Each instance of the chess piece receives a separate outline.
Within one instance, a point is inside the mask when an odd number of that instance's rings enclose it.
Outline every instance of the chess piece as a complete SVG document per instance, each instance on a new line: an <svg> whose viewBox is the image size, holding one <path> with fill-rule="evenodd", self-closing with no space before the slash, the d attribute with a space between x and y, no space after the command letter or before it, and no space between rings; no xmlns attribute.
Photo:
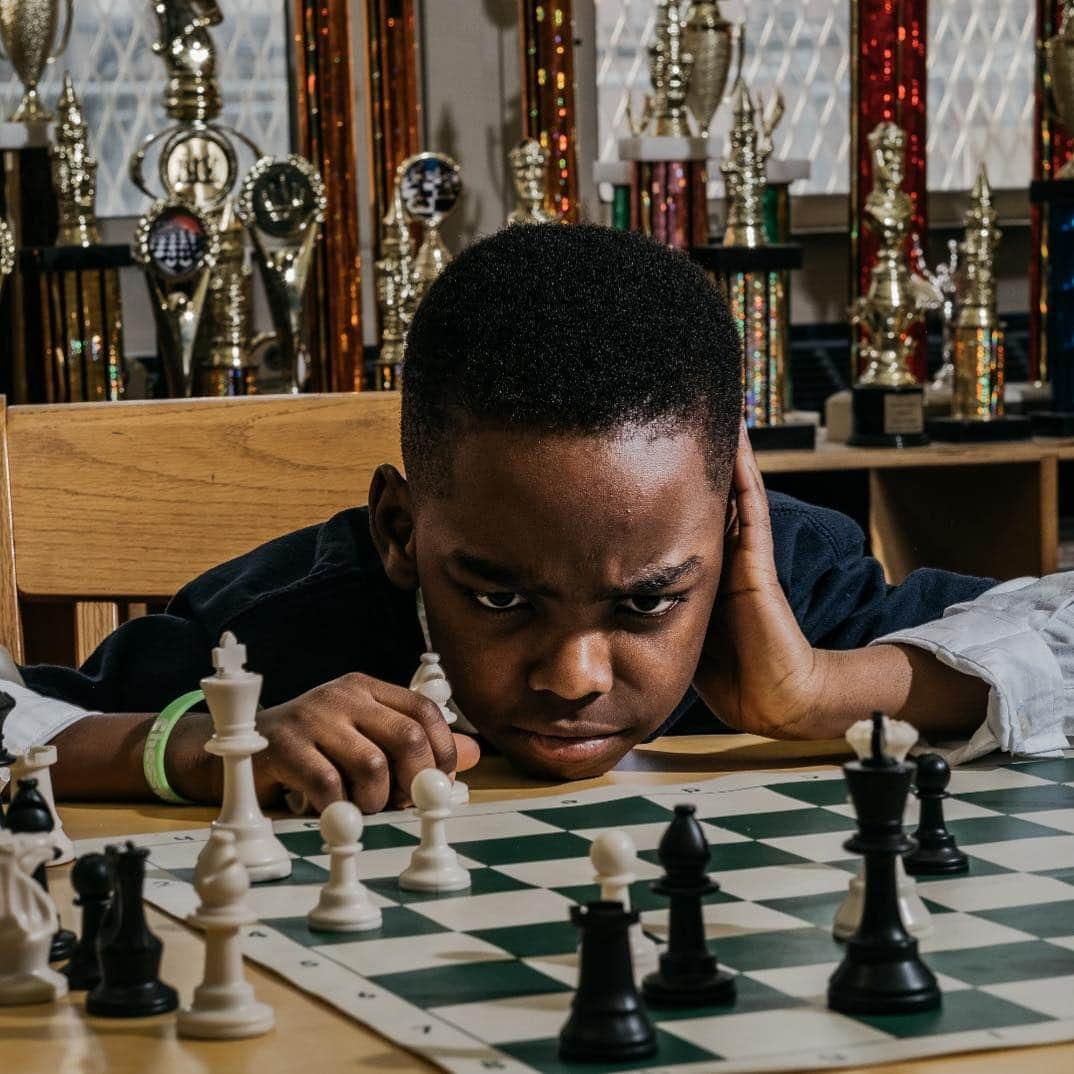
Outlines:
<svg viewBox="0 0 1074 1074"><path fill-rule="evenodd" d="M937 753L925 753L916 758L915 792L920 804L919 825L913 837L918 845L901 858L907 872L916 876L940 876L968 872L969 864L966 855L958 849L954 838L946 827L943 810L943 800L949 796L946 789L950 780L950 769L945 759Z"/></svg>
<svg viewBox="0 0 1074 1074"><path fill-rule="evenodd" d="M79 857L71 871L71 882L77 894L75 904L82 907L82 923L81 936L69 961L61 970L72 990L90 990L100 982L101 976L97 943L102 921L112 898L112 881L105 856L99 853L90 853Z"/></svg>
<svg viewBox="0 0 1074 1074"><path fill-rule="evenodd" d="M918 892L916 883L903 867L902 859L897 859L895 867L900 915L908 932L920 940L930 936L934 930L931 917ZM864 864L849 882L848 894L838 909L833 928L833 935L837 940L846 941L856 930L860 924L864 895ZM883 721L885 740L890 756L902 763L919 736L915 728L903 721L896 721L884 716ZM861 761L871 754L872 720L861 720L852 725L846 733L847 740Z"/></svg>
<svg viewBox="0 0 1074 1074"><path fill-rule="evenodd" d="M6 821L7 829L13 833L34 834L48 834L51 842L53 824L52 815L44 798L37 790L37 779L19 779L18 788L9 806ZM62 927L57 927L52 942L49 961L54 962L69 959L77 943L74 933ZM33 877L47 895L49 891L45 861L41 861L34 870Z"/></svg>
<svg viewBox="0 0 1074 1074"><path fill-rule="evenodd" d="M51 780L50 769L57 761L57 749L54 745L32 746L22 755L16 758L10 769L12 782L16 784L22 778L32 778L37 780L37 789L44 799L52 816L53 826L51 837L58 855L47 865L51 866L72 862L75 856L73 844L62 827L62 822L56 809L54 795Z"/></svg>
<svg viewBox="0 0 1074 1074"><path fill-rule="evenodd" d="M69 988L66 978L49 968L50 950L58 923L56 909L47 891L31 877L54 854L48 832L18 833L0 830L0 1006L49 1002L64 996Z"/></svg>
<svg viewBox="0 0 1074 1074"><path fill-rule="evenodd" d="M435 702L441 710L446 723L450 726L456 722L457 716L450 706L452 695L452 689L440 663L439 653L428 651L420 656L419 666L412 678L409 687L413 691ZM469 786L464 782L455 778L452 785L451 805L466 804L469 800Z"/></svg>
<svg viewBox="0 0 1074 1074"><path fill-rule="evenodd" d="M702 913L702 897L716 892L718 888L706 873L710 851L692 805L675 806L675 816L661 840L657 853L666 873L653 884L653 891L670 898L668 946L659 956L659 969L643 978L643 996L652 1007L699 1007L732 1002L735 995L734 977L720 969L706 942Z"/></svg>
<svg viewBox="0 0 1074 1074"><path fill-rule="evenodd" d="M568 1018L559 1035L559 1055L564 1061L611 1063L625 1063L654 1056L657 1050L656 1035L636 991L628 935L629 928L638 922L638 912L625 910L620 903L601 901L571 907L571 920L582 932L579 981Z"/></svg>
<svg viewBox="0 0 1074 1074"><path fill-rule="evenodd" d="M257 799L252 766L252 755L267 747L267 740L256 731L255 720L262 676L245 669L246 649L231 632L225 632L213 653L214 675L202 679L201 683L212 717L214 733L205 747L206 751L222 758L224 767L223 794L220 816L212 823L213 830L220 829L232 832L235 836L237 853L253 882L287 878L293 869L290 855L274 833L270 821L264 817Z"/></svg>
<svg viewBox="0 0 1074 1074"><path fill-rule="evenodd" d="M590 850L590 858L596 873L595 880L600 886L600 900L606 902L619 902L627 912L631 909L630 896L630 886L636 879L637 851L632 839L624 830L609 829L601 832L593 841ZM645 934L638 920L629 927L629 937L632 960L635 966L655 961L657 953L657 947L653 940Z"/></svg>
<svg viewBox="0 0 1074 1074"><path fill-rule="evenodd" d="M116 1018L146 1017L174 1010L178 1004L177 992L158 978L163 944L147 925L142 895L148 849L127 842L125 847L107 846L105 854L114 889L113 898L105 913L98 939L101 980L87 995L86 1010L91 1015Z"/></svg>
<svg viewBox="0 0 1074 1074"><path fill-rule="evenodd" d="M470 874L459 864L456 852L446 843L445 822L451 814L451 782L448 776L439 770L431 768L420 771L411 784L411 797L421 821L420 844L414 851L409 865L399 877L399 887L405 890L429 892L444 892L464 889L470 886Z"/></svg>
<svg viewBox="0 0 1074 1074"><path fill-rule="evenodd" d="M329 805L321 814L320 829L324 842L324 851L330 855L330 875L320 894L318 904L308 915L309 926L312 930L335 932L365 931L379 928L382 923L381 910L372 904L367 890L358 878L357 861L363 828L363 817L357 806L348 801L338 801Z"/></svg>
<svg viewBox="0 0 1074 1074"><path fill-rule="evenodd" d="M266 1033L274 1027L275 1020L272 1008L257 1000L243 970L240 928L255 921L257 917L244 901L251 882L238 856L235 835L230 831L218 828L213 831L195 869L194 885L201 903L187 918L188 923L204 931L205 941L205 966L203 979L195 989L191 1005L180 1009L177 1018L177 1032L182 1037L208 1039L241 1039Z"/></svg>
<svg viewBox="0 0 1074 1074"><path fill-rule="evenodd" d="M845 957L829 979L828 1006L835 1011L854 1014L900 1014L935 1009L942 1001L935 977L919 957L917 941L906 930L899 912L895 868L896 857L913 846L902 830L902 819L913 768L886 753L881 713L874 714L870 756L846 763L843 768L858 820L858 832L845 843L846 850L865 855L864 903L860 926L847 941Z"/></svg>

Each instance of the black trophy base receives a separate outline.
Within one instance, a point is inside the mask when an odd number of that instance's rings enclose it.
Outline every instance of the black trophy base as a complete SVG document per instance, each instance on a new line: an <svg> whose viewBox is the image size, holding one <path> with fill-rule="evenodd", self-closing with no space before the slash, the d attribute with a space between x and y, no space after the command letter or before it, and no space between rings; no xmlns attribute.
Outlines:
<svg viewBox="0 0 1074 1074"><path fill-rule="evenodd" d="M1041 411L1031 413L1028 418L1032 424L1032 435L1043 437L1074 437L1074 411Z"/></svg>
<svg viewBox="0 0 1074 1074"><path fill-rule="evenodd" d="M54 934L50 945L49 962L65 961L72 956L77 946L77 938L73 932L60 927Z"/></svg>
<svg viewBox="0 0 1074 1074"><path fill-rule="evenodd" d="M751 447L756 451L803 449L808 450L815 450L816 438L816 426L810 423L788 423L778 425L749 427L748 431Z"/></svg>
<svg viewBox="0 0 1074 1074"><path fill-rule="evenodd" d="M848 445L863 447L890 447L901 448L926 445L930 442L924 430L924 391L920 385L898 386L865 385L853 387L852 395L853 432L848 441Z"/></svg>
<svg viewBox="0 0 1074 1074"><path fill-rule="evenodd" d="M670 979L661 971L655 971L644 978L642 988L643 999L653 1008L684 1008L726 1005L735 1001L736 987L733 975L722 970L699 978Z"/></svg>
<svg viewBox="0 0 1074 1074"><path fill-rule="evenodd" d="M860 949L846 957L832 975L828 989L828 1007L838 1012L852 1014L905 1014L935 1009L941 1005L942 996L934 975L916 956L916 942L912 942L912 948L906 950L902 958L892 959L890 951L878 958L869 957L880 953Z"/></svg>
<svg viewBox="0 0 1074 1074"><path fill-rule="evenodd" d="M927 424L927 433L932 440L950 443L979 443L1006 442L1029 439L1033 433L1031 420L1027 417L1010 415L986 420L976 420L952 417L941 417L930 420Z"/></svg>
<svg viewBox="0 0 1074 1074"><path fill-rule="evenodd" d="M108 1018L125 1018L148 1017L173 1011L178 1007L178 998L176 990L159 980L126 987L108 987L103 983L88 993L86 1001L87 1014Z"/></svg>

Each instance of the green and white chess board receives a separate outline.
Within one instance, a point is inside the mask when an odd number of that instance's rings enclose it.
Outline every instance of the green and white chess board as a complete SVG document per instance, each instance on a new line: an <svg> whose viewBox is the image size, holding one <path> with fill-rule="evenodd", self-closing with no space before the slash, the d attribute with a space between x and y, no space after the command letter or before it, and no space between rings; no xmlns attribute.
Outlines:
<svg viewBox="0 0 1074 1074"><path fill-rule="evenodd" d="M821 1068L877 1063L960 1051L1074 1039L1074 754L1063 759L955 770L946 811L949 826L971 862L968 876L919 881L935 932L921 947L944 992L942 1010L918 1016L849 1017L825 1008L826 982L841 954L829 930L857 862L841 846L854 827L840 771L738 774L699 783L644 789L617 787L552 798L461 807L448 823L448 837L473 875L471 890L438 897L399 891L397 880L419 838L412 812L368 817L359 872L383 910L383 928L360 934L317 934L308 930L305 917L328 874L315 820L279 821L276 829L295 859L292 878L254 887L248 897L260 920L244 932L247 956L397 1043L458 1074L625 1070L622 1066L565 1065L557 1058L557 1035L573 995L578 935L567 919L571 903L598 897L588 853L591 839L605 827L624 828L640 849L639 878L631 893L646 930L658 941L666 939L667 905L648 888L659 872L655 850L677 802L693 802L712 847L711 871L722 890L704 906L708 937L722 964L737 972L738 1001L729 1008L652 1013L659 1035L660 1054L639 1068L667 1074ZM181 918L195 908L192 869L206 831L150 835L133 841L152 847L146 899ZM916 825L916 802L911 802L906 822Z"/></svg>

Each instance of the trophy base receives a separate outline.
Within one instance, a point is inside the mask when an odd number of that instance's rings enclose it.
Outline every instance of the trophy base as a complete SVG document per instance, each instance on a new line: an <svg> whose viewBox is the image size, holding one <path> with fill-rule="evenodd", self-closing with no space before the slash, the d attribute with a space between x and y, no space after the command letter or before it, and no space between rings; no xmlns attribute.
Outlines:
<svg viewBox="0 0 1074 1074"><path fill-rule="evenodd" d="M808 423L787 423L778 425L748 427L749 442L754 451L805 449L810 451L816 447L816 426Z"/></svg>
<svg viewBox="0 0 1074 1074"><path fill-rule="evenodd" d="M925 445L930 442L924 430L924 388L920 385L893 386L873 385L854 386L852 394L852 434L848 440L848 445L866 447L891 447L900 448Z"/></svg>
<svg viewBox="0 0 1074 1074"><path fill-rule="evenodd" d="M1032 424L1032 436L1049 437L1074 437L1074 411L1039 411L1030 413L1029 419Z"/></svg>
<svg viewBox="0 0 1074 1074"><path fill-rule="evenodd" d="M984 420L976 420L952 417L943 417L930 420L927 424L928 435L934 440L951 443L981 443L1011 441L1027 439L1032 435L1032 426L1029 418L1022 416L1005 416L999 418Z"/></svg>

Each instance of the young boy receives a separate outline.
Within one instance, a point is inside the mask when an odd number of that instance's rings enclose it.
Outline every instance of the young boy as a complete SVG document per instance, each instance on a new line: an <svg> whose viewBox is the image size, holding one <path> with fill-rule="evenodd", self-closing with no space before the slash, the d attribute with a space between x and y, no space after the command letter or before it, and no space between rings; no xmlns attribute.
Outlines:
<svg viewBox="0 0 1074 1074"><path fill-rule="evenodd" d="M587 226L515 226L469 247L429 289L409 333L402 424L406 478L388 464L376 471L365 508L347 510L321 525L280 538L194 580L159 614L126 623L79 669L27 667L25 691L7 725L14 748L50 738L59 746L56 789L67 797L146 797L142 749L156 714L211 671L210 651L225 629L235 632L264 680L259 726L270 745L253 759L260 797L271 802L286 788L304 791L318 810L345 795L369 813L404 799L414 773L433 764L450 773L475 763L476 743L452 733L436 705L406 688L425 648L439 651L458 707L482 738L523 769L558 780L607 772L635 745L667 730L697 699L732 728L775 737L828 738L879 708L943 739L973 737L963 757L998 747L1025 752L1064 746L1064 692L1074 678L1074 575L1060 575L1011 591L988 580L920 569L895 588L887 585L853 521L765 490L741 422L740 344L726 308L705 275L684 257L638 236ZM207 714L192 711L178 722L163 755L170 792L193 801L220 795L218 763L201 749L212 730Z"/></svg>

